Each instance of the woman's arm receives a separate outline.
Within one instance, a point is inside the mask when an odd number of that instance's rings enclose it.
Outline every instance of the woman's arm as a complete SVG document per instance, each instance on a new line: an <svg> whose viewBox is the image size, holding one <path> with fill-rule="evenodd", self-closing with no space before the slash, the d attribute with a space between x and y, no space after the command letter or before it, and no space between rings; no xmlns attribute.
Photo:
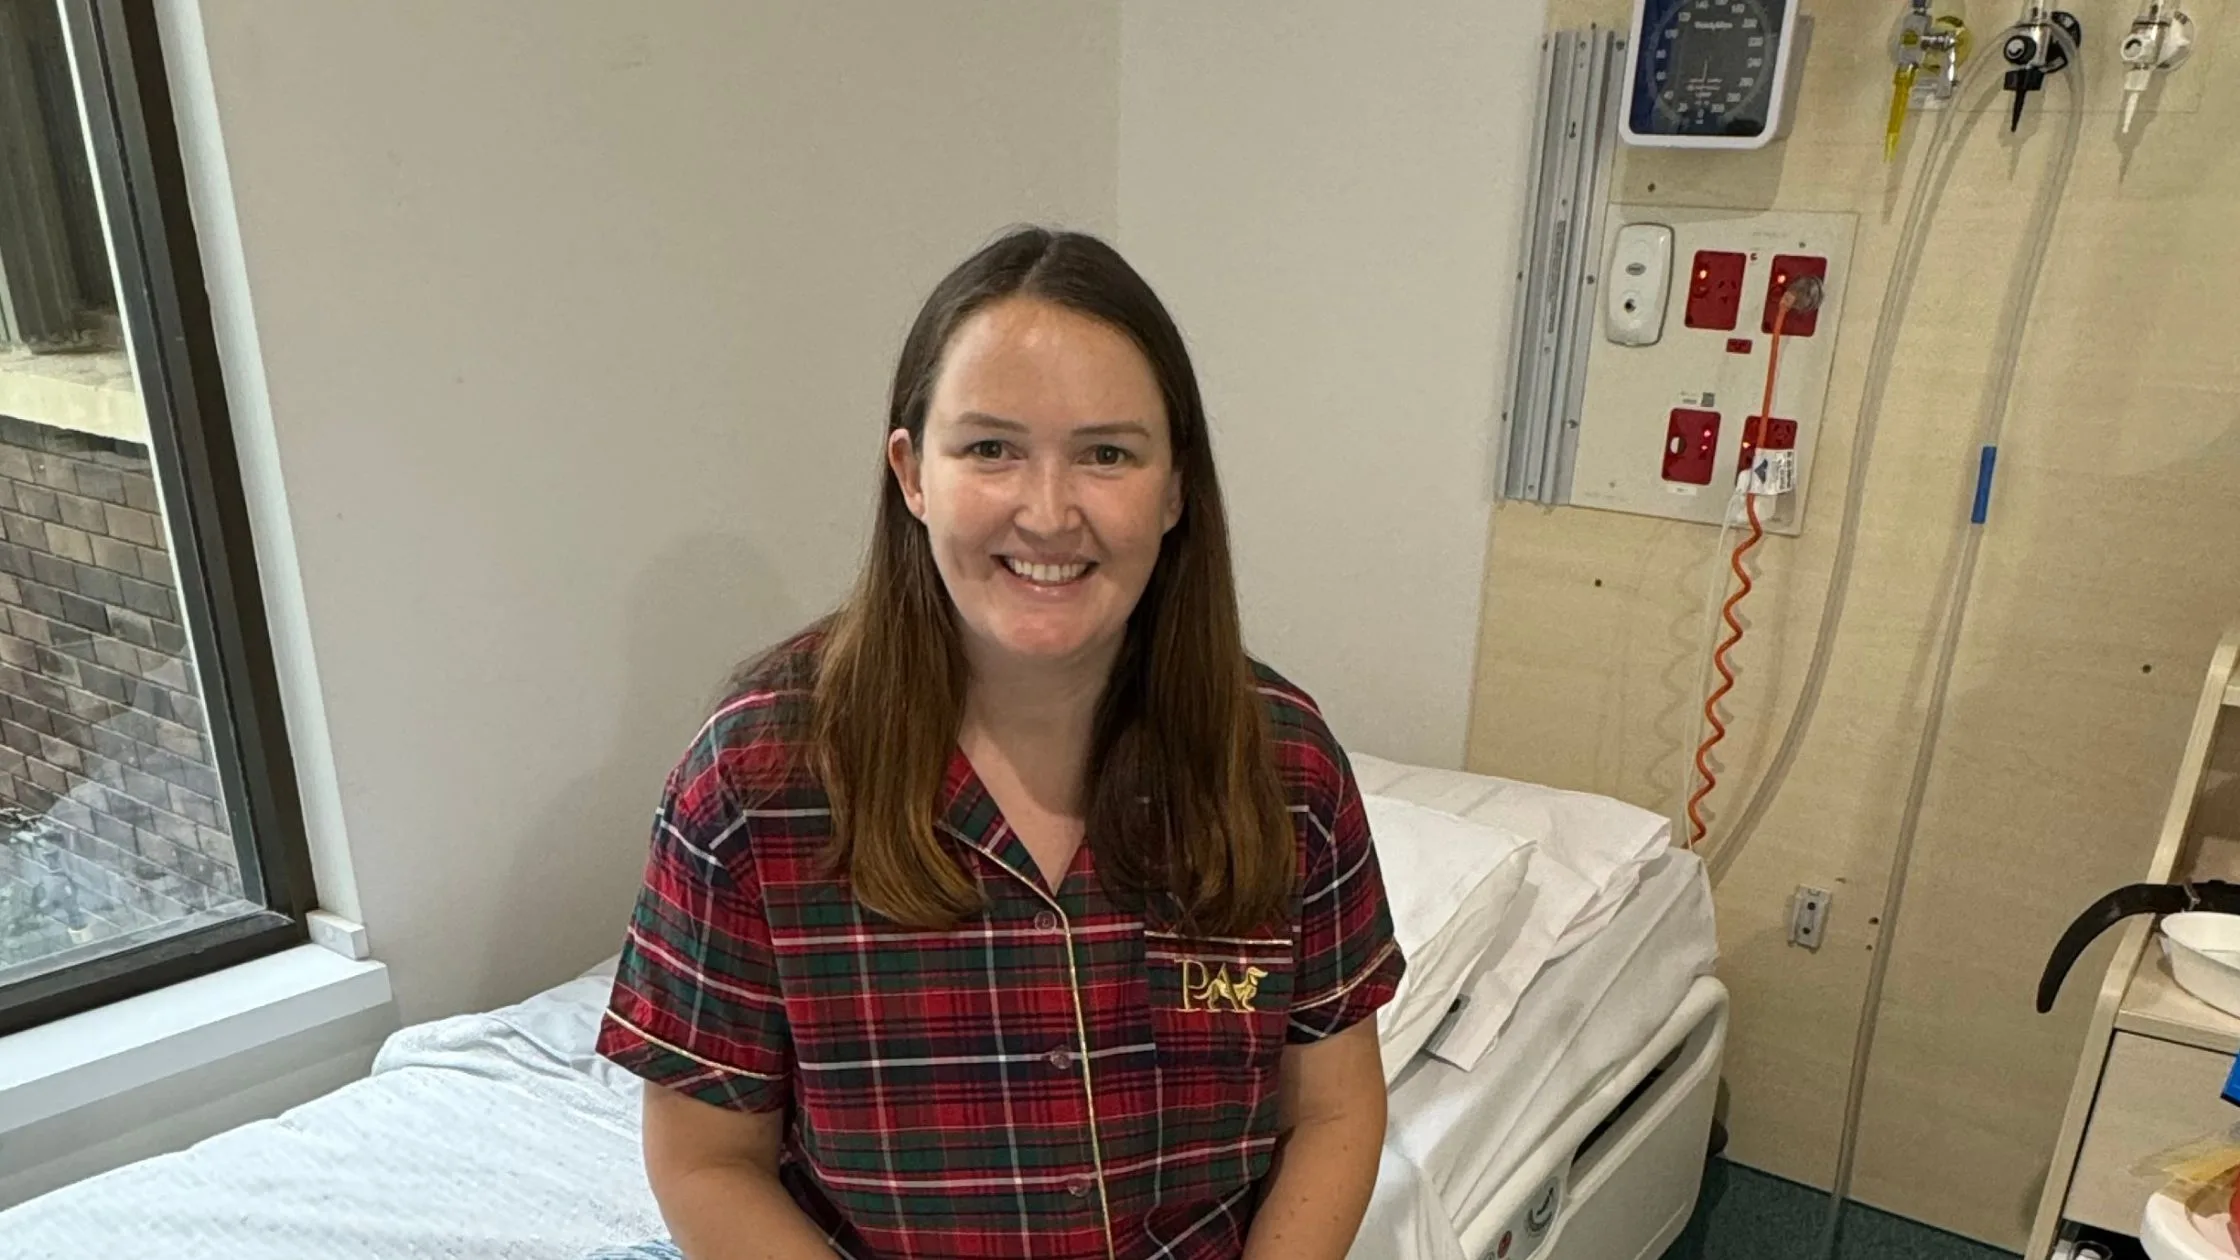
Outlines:
<svg viewBox="0 0 2240 1260"><path fill-rule="evenodd" d="M777 1171L784 1113L736 1111L705 1103L662 1086L647 1084L644 1095L644 1154L650 1185L673 1238L688 1260L831 1260L833 1253L822 1231L809 1221L779 1182Z"/></svg>
<svg viewBox="0 0 2240 1260"><path fill-rule="evenodd" d="M1279 1110L1285 1132L1245 1249L1245 1260L1343 1260L1359 1228L1375 1186L1386 1125L1386 1096L1374 1018L1364 1018L1322 1041L1286 1047L1280 1069Z"/></svg>

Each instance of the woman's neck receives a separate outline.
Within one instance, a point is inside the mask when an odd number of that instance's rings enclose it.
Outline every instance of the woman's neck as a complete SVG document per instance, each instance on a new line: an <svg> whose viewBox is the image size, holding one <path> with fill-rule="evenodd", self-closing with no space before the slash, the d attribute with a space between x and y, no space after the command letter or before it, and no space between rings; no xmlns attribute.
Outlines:
<svg viewBox="0 0 2240 1260"><path fill-rule="evenodd" d="M1045 808L1076 817L1083 809L1084 777L1097 709L1110 673L1113 652L1096 660L976 669L967 690L960 741L967 755L985 772L996 767L982 762L997 762Z"/></svg>

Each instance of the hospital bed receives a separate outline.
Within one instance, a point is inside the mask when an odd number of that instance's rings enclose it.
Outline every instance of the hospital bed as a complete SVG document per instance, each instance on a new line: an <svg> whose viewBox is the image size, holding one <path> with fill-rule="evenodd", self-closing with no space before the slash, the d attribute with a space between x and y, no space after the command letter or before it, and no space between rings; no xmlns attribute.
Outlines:
<svg viewBox="0 0 2240 1260"><path fill-rule="evenodd" d="M1608 927L1535 980L1490 1055L1467 1073L1425 1056L1414 1060L1391 1090L1387 1150L1407 1160L1436 1192L1458 1236L1460 1256L1547 1260L1655 1260L1682 1231L1694 1206L1708 1149L1727 1025L1727 992L1709 972L1716 953L1709 891L1699 859L1679 851L1659 860Z"/></svg>
<svg viewBox="0 0 2240 1260"><path fill-rule="evenodd" d="M641 1240L663 1229L643 1178L638 1145L638 1081L591 1052L612 962L514 1006L405 1028L387 1041L367 1078L280 1116L78 1184L0 1214L0 1254L15 1260L95 1260L152 1255L257 1260L474 1257L478 1260L572 1260L592 1248ZM1674 850L1647 863L1613 915L1531 981L1490 1051L1469 1072L1420 1055L1392 1083L1388 1137L1375 1198L1353 1254L1363 1260L1653 1260L1679 1232L1693 1204L1706 1153L1726 1024L1726 993L1710 974L1715 952L1709 892L1700 861Z"/></svg>
<svg viewBox="0 0 2240 1260"><path fill-rule="evenodd" d="M1718 949L1710 886L1702 861L1684 850L1662 849L1623 881L1598 873L1595 881L1625 890L1613 912L1582 914L1592 932L1532 978L1493 1046L1468 1072L1418 1054L1391 1084L1385 1169L1355 1256L1425 1256L1437 1252L1375 1250L1378 1238L1405 1237L1405 1224L1382 1219L1418 1180L1436 1197L1456 1236L1455 1255L1479 1260L1656 1260L1682 1231L1695 1205L1709 1145L1728 1022L1727 992L1713 974ZM1440 808L1465 818L1519 822L1525 814L1569 813L1576 828L1624 810L1611 802L1483 776L1355 757L1361 790ZM1565 810L1565 797L1598 807Z"/></svg>

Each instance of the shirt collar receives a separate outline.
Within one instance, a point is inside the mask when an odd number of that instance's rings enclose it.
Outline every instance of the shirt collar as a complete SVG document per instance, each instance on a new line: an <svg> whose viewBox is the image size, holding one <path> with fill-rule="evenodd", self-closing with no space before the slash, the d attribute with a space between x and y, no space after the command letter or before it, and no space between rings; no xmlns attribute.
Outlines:
<svg viewBox="0 0 2240 1260"><path fill-rule="evenodd" d="M994 798L987 790L961 748L952 750L945 776L937 814L940 825L962 842L976 849L1041 891L1050 892L1024 843L1003 819Z"/></svg>

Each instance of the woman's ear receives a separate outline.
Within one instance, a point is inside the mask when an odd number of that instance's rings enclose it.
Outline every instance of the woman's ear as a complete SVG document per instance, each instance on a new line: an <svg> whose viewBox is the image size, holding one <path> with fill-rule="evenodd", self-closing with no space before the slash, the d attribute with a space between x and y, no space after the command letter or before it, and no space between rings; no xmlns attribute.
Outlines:
<svg viewBox="0 0 2240 1260"><path fill-rule="evenodd" d="M925 498L922 479L922 457L908 430L900 427L891 430L887 442L887 460L910 513L922 522L925 517Z"/></svg>
<svg viewBox="0 0 2240 1260"><path fill-rule="evenodd" d="M1184 502L1183 495L1183 479L1181 471L1177 469L1169 473L1165 492L1163 533L1171 531L1181 520Z"/></svg>

